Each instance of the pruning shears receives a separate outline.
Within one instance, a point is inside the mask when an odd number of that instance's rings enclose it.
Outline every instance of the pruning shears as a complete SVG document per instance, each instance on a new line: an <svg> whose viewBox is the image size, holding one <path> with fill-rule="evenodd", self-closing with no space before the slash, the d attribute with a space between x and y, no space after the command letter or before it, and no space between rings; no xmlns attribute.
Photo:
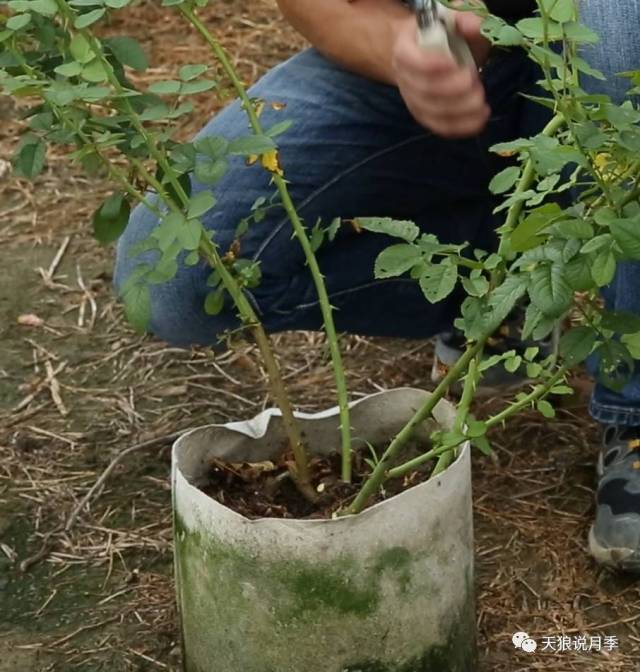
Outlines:
<svg viewBox="0 0 640 672"><path fill-rule="evenodd" d="M475 67L475 61L466 40L458 32L455 25L455 16L453 11L436 0L410 0L416 14L418 25L418 42L423 49L440 51L451 55L459 65Z"/></svg>

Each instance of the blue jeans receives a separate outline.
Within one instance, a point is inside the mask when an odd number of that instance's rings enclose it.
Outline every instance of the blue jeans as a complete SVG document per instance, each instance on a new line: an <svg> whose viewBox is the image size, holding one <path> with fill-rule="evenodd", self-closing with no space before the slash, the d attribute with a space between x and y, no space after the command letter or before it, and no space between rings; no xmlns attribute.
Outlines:
<svg viewBox="0 0 640 672"><path fill-rule="evenodd" d="M493 143L537 133L548 118L548 111L522 98L521 92L535 93L540 73L520 51L503 52L486 67L482 75L493 115L484 133L477 138L451 141L435 136L413 121L396 88L365 79L337 67L311 48L271 70L251 89L252 96L287 103L284 112L266 107L262 119L265 126L290 118L295 125L279 139L281 158L294 200L308 227L320 219L327 225L334 217L385 216L415 221L423 231L435 233L440 240L489 250L495 243L495 227L502 222L491 213L495 204L486 188L493 175L503 167L504 160L487 151ZM346 223L333 241L317 252L340 332L424 339L449 328L459 311L460 294L434 306L426 302L416 282L408 278L373 280L375 257L393 241L382 235L356 231ZM322 320L311 276L282 209L272 209L263 221L252 225L241 241L241 256L261 262L262 282L249 296L268 332L321 328ZM180 345L215 343L219 334L240 325L230 305L218 316L207 316L203 308L210 268L181 266L173 281L152 287L152 315L150 330L162 339ZM234 239L236 227L258 197L274 193L267 172L258 167L247 168L239 158L215 188L217 206L205 216L204 226L215 232L215 240L225 251ZM138 206L119 244L115 272L115 286L119 289L137 264L153 259L152 251L132 257L130 247L147 237L157 222L152 212ZM603 421L640 422L640 376L621 396L597 387L592 406L594 417ZM640 295L633 290L640 275L636 264L623 267L610 294L614 308L640 311ZM230 138L247 133L247 122L236 102L214 117L198 136L221 135ZM611 28L615 35L615 57L623 58L618 25ZM632 65L607 61L607 70L630 69ZM592 22L606 19L594 0ZM594 65L602 65L604 52L598 52ZM208 188L194 182L193 193Z"/></svg>

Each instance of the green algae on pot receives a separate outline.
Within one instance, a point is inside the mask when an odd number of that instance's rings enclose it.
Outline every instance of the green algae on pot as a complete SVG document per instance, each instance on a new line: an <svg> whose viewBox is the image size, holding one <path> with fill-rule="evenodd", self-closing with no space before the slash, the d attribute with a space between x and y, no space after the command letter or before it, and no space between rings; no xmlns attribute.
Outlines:
<svg viewBox="0 0 640 672"><path fill-rule="evenodd" d="M247 519L215 501L198 489L205 481L210 459L257 462L275 457L282 448L283 429L277 411L266 411L249 422L199 428L178 439L173 450L173 478L177 590L187 672L299 672L303 670L337 672L472 672L475 658L472 525L469 449L465 446L454 463L440 475L356 515L330 520ZM352 404L353 434L375 445L394 435L429 395L420 390L402 389L373 395ZM313 452L324 453L332 446L338 421L335 409L315 415L299 414L299 423ZM446 402L440 402L433 415L444 428L452 425L454 411Z"/></svg>

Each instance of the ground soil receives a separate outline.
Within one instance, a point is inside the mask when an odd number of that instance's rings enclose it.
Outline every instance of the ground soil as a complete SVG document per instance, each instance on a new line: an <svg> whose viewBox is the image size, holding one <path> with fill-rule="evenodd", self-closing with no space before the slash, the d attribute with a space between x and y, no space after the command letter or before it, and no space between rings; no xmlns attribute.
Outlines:
<svg viewBox="0 0 640 672"><path fill-rule="evenodd" d="M33 183L14 179L0 183L0 582L0 671L30 672L179 670L180 659L172 577L169 448L174 433L202 424L248 418L270 405L257 352L246 344L216 358L205 349L179 350L130 331L110 290L112 250L100 248L91 239L87 222L94 207L109 191L107 183L82 177L63 155L50 154L46 172ZM579 397L552 422L530 413L493 436L494 459L475 456L474 479L480 672L550 670L637 671L640 660L640 585L636 579L599 569L587 555L587 534L592 516L598 434ZM213 3L200 14L222 36L247 81L254 78L302 44L282 23L272 0L227 0ZM425 342L345 337L342 342L353 397L399 386L430 387L431 345ZM154 64L146 79L169 79L180 64L206 61L206 49L158 3L141 0L111 27L141 38ZM315 333L279 335L276 340L296 407L308 413L335 404L323 337ZM612 652L515 653L510 635L520 629L541 640L544 635L618 635L620 648ZM8 106L1 104L0 159L8 159L22 129ZM81 500L113 458L134 445L68 530L63 529ZM185 138L201 126L219 106L205 93L178 131ZM505 401L491 398L475 410L481 415ZM49 275L50 263L64 247L61 264Z"/></svg>

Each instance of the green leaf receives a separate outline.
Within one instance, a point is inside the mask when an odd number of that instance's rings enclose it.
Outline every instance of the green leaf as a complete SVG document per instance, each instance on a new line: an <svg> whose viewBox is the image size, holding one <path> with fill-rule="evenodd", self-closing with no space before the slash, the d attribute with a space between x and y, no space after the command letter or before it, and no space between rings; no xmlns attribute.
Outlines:
<svg viewBox="0 0 640 672"><path fill-rule="evenodd" d="M640 215L637 215L632 218L624 219L616 219L610 222L610 229L613 237L627 259L640 260Z"/></svg>
<svg viewBox="0 0 640 672"><path fill-rule="evenodd" d="M181 80L185 82L195 79L205 73L209 70L209 66L202 64L188 64L181 66L178 73Z"/></svg>
<svg viewBox="0 0 640 672"><path fill-rule="evenodd" d="M163 256L147 277L147 282L151 284L162 284L168 282L174 278L178 271L178 262L172 254L167 256Z"/></svg>
<svg viewBox="0 0 640 672"><path fill-rule="evenodd" d="M114 193L96 210L93 216L94 237L103 245L109 244L117 240L124 231L128 223L130 214L130 206L123 193Z"/></svg>
<svg viewBox="0 0 640 672"><path fill-rule="evenodd" d="M566 23L575 19L577 11L573 0L545 0L544 4L549 5L548 9L551 19L560 23Z"/></svg>
<svg viewBox="0 0 640 672"><path fill-rule="evenodd" d="M255 155L262 155L276 149L276 145L273 139L265 135L252 135L236 138L229 143L228 150L229 154L246 156Z"/></svg>
<svg viewBox="0 0 640 672"><path fill-rule="evenodd" d="M489 283L484 276L474 277L469 277L463 276L461 279L462 284L467 294L478 297L485 296L489 289Z"/></svg>
<svg viewBox="0 0 640 672"><path fill-rule="evenodd" d="M593 286L592 267L592 260L587 256L581 255L568 262L565 267L565 272L567 280L573 290L582 292L590 290Z"/></svg>
<svg viewBox="0 0 640 672"><path fill-rule="evenodd" d="M524 294L526 290L526 282L525 278L519 275L509 275L501 285L494 289L489 298L489 305L491 309L490 318L491 322L497 327L509 314L515 306L517 302Z"/></svg>
<svg viewBox="0 0 640 672"><path fill-rule="evenodd" d="M458 266L450 259L446 259L438 264L430 264L426 266L419 280L419 283L424 295L430 303L437 303L447 297L454 289L457 283L458 275Z"/></svg>
<svg viewBox="0 0 640 672"><path fill-rule="evenodd" d="M55 16L58 12L58 7L55 0L32 0L29 4L29 10L41 15L45 16L50 18Z"/></svg>
<svg viewBox="0 0 640 672"><path fill-rule="evenodd" d="M640 332L632 334L626 334L622 336L621 341L627 348L631 356L636 360L640 360Z"/></svg>
<svg viewBox="0 0 640 672"><path fill-rule="evenodd" d="M504 366L507 372L514 373L519 370L523 362L522 356L516 355L509 358L504 362Z"/></svg>
<svg viewBox="0 0 640 672"><path fill-rule="evenodd" d="M93 24L101 19L105 15L106 11L104 8L100 8L81 15L77 17L74 23L74 27L79 30L87 27Z"/></svg>
<svg viewBox="0 0 640 672"><path fill-rule="evenodd" d="M602 314L602 318L600 326L604 329L612 331L618 334L631 334L640 333L640 316L630 313L622 311L607 311Z"/></svg>
<svg viewBox="0 0 640 672"><path fill-rule="evenodd" d="M208 185L216 184L226 173L229 167L228 162L224 159L213 161L202 161L197 163L194 172L195 177L200 183Z"/></svg>
<svg viewBox="0 0 640 672"><path fill-rule="evenodd" d="M22 29L31 23L31 14L25 13L27 14L19 14L11 17L7 20L5 25L9 29L13 31L18 31Z"/></svg>
<svg viewBox="0 0 640 672"><path fill-rule="evenodd" d="M577 238L583 240L590 240L594 235L594 231L593 227L589 222L579 219L572 219L559 222L553 226L553 232L567 239Z"/></svg>
<svg viewBox="0 0 640 672"><path fill-rule="evenodd" d="M487 330L487 318L486 320L487 309L485 301L474 297L467 297L463 302L461 308L462 317L455 321L455 326L459 329L463 331L467 339L472 340L476 340L484 336Z"/></svg>
<svg viewBox="0 0 640 672"><path fill-rule="evenodd" d="M73 77L79 75L83 69L82 64L76 61L66 63L56 67L54 71L64 77Z"/></svg>
<svg viewBox="0 0 640 672"><path fill-rule="evenodd" d="M43 140L31 134L26 134L22 139L13 160L15 168L18 174L30 179L34 178L42 172L45 164L47 146Z"/></svg>
<svg viewBox="0 0 640 672"><path fill-rule="evenodd" d="M142 47L138 41L130 37L124 36L118 36L106 39L105 43L119 62L123 65L130 67L139 72L144 72L148 67L148 60Z"/></svg>
<svg viewBox="0 0 640 672"><path fill-rule="evenodd" d="M391 218L372 218L367 217L355 219L356 224L361 228L371 232L385 234L394 237L401 238L409 243L415 241L420 233L419 229L413 222L404 220L395 220Z"/></svg>
<svg viewBox="0 0 640 672"><path fill-rule="evenodd" d="M216 87L216 82L212 80L204 79L203 80L191 81L183 83L180 87L179 94L182 95L193 95L210 90Z"/></svg>
<svg viewBox="0 0 640 672"><path fill-rule="evenodd" d="M266 131L266 135L273 138L278 136L284 133L289 130L293 124L293 120L285 120L278 123L271 127Z"/></svg>
<svg viewBox="0 0 640 672"><path fill-rule="evenodd" d="M565 276L564 267L557 263L539 265L532 273L529 294L532 301L545 316L560 317L570 306L574 296Z"/></svg>
<svg viewBox="0 0 640 672"><path fill-rule="evenodd" d="M205 299L204 309L207 314L214 316L220 314L224 307L225 297L224 287L222 286L208 293Z"/></svg>
<svg viewBox="0 0 640 672"><path fill-rule="evenodd" d="M151 84L148 89L149 92L158 95L173 95L179 93L181 86L181 82L176 80L162 80Z"/></svg>
<svg viewBox="0 0 640 672"><path fill-rule="evenodd" d="M556 414L554 407L548 401L544 400L539 400L536 405L537 409L545 418L550 419L555 418Z"/></svg>
<svg viewBox="0 0 640 672"><path fill-rule="evenodd" d="M147 329L151 320L151 292L148 285L139 283L131 286L128 291L123 294L122 298L124 305L124 311L128 321L135 330L139 333L144 333Z"/></svg>
<svg viewBox="0 0 640 672"><path fill-rule="evenodd" d="M635 366L635 362L625 343L610 339L603 343L596 349L594 354L597 358L599 363L598 376L598 381L607 387L617 392L621 392L625 386L631 379Z"/></svg>
<svg viewBox="0 0 640 672"><path fill-rule="evenodd" d="M188 206L187 217L190 219L198 218L202 216L215 206L216 202L216 199L212 193L208 191L202 191L191 198Z"/></svg>
<svg viewBox="0 0 640 672"><path fill-rule="evenodd" d="M596 283L598 287L604 287L610 284L614 278L616 270L616 258L611 250L603 250L596 256L591 270L593 279Z"/></svg>
<svg viewBox="0 0 640 672"><path fill-rule="evenodd" d="M194 142L194 146L197 152L204 155L209 158L215 160L225 157L228 152L229 142L223 136L208 136L197 140Z"/></svg>
<svg viewBox="0 0 640 672"><path fill-rule="evenodd" d="M89 82L95 83L99 83L107 81L109 77L106 67L102 62L102 61L97 58L84 67L81 74L82 78Z"/></svg>
<svg viewBox="0 0 640 672"><path fill-rule="evenodd" d="M466 433L467 437L470 438L475 439L485 435L487 432L487 427L486 422L476 420L472 420L467 424Z"/></svg>
<svg viewBox="0 0 640 672"><path fill-rule="evenodd" d="M185 249L191 251L198 249L203 229L201 222L197 219L189 219L181 226L177 236Z"/></svg>
<svg viewBox="0 0 640 672"><path fill-rule="evenodd" d="M549 203L541 206L530 213L515 229L512 233L510 242L513 250L517 252L523 252L534 247L545 239L538 235L555 222L561 216L563 211L557 203Z"/></svg>
<svg viewBox="0 0 640 672"><path fill-rule="evenodd" d="M115 9L119 9L123 8L128 5L133 1L131 0L104 0L105 5L110 8Z"/></svg>
<svg viewBox="0 0 640 672"><path fill-rule="evenodd" d="M398 244L387 247L379 254L375 262L374 275L376 279L383 279L400 276L408 271L415 265L420 263L422 258L419 249L413 245L407 244Z"/></svg>
<svg viewBox="0 0 640 672"><path fill-rule="evenodd" d="M507 168L506 168L493 177L489 185L489 190L495 194L501 194L512 188L518 180L521 170L519 166L512 166Z"/></svg>
<svg viewBox="0 0 640 672"><path fill-rule="evenodd" d="M583 326L572 329L564 334L560 340L559 351L562 358L569 364L574 366L584 361L591 353L596 343L599 334L591 327Z"/></svg>
<svg viewBox="0 0 640 672"><path fill-rule="evenodd" d="M69 51L75 60L83 64L87 63L95 58L95 54L92 49L89 43L83 35L75 35L69 45Z"/></svg>

